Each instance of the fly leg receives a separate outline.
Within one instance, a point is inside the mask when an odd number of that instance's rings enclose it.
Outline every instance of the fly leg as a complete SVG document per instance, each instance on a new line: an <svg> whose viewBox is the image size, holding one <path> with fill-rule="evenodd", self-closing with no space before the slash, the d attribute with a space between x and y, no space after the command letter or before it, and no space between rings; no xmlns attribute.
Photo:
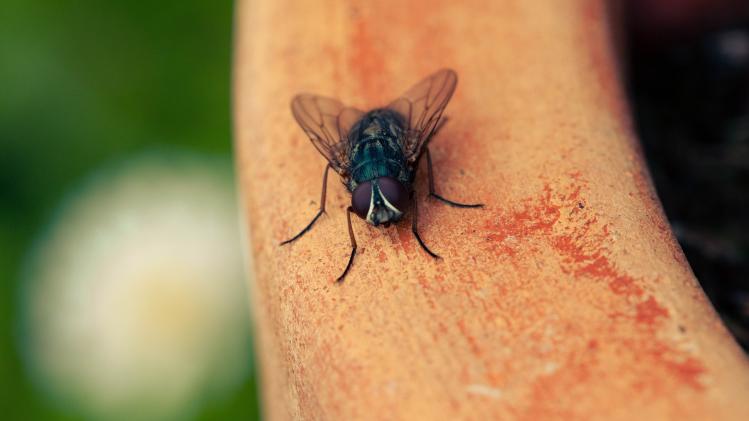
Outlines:
<svg viewBox="0 0 749 421"><path fill-rule="evenodd" d="M437 134L448 121L448 117L446 116L442 116L435 126L436 127L432 130L432 134L430 136L430 140L432 139L431 138L437 135Z"/></svg>
<svg viewBox="0 0 749 421"><path fill-rule="evenodd" d="M435 192L433 170L432 166L432 162L430 154L428 147L425 147L427 162L428 175L429 195L447 204L455 207L468 208L474 208L483 207L483 204L464 204L455 202L447 199L439 195Z"/></svg>
<svg viewBox="0 0 749 421"><path fill-rule="evenodd" d="M293 237L280 243L280 245L284 245L292 242L296 240L302 236L311 229L314 224L323 213L325 213L326 194L328 171L332 165L328 164L325 169L322 184L321 202L320 207L318 212L308 225L296 235Z"/></svg>
<svg viewBox="0 0 749 421"><path fill-rule="evenodd" d="M413 205L412 228L412 232L422 248L431 256L436 259L440 259L441 257L430 250L425 244L421 238L417 230L418 209L417 202L413 191L411 195Z"/></svg>
<svg viewBox="0 0 749 421"><path fill-rule="evenodd" d="M354 257L356 253L357 245L352 227L351 220L351 214L353 211L353 209L350 205L347 209L347 215L348 229L352 248L351 252L346 268L336 281L338 283L342 282L352 265Z"/></svg>

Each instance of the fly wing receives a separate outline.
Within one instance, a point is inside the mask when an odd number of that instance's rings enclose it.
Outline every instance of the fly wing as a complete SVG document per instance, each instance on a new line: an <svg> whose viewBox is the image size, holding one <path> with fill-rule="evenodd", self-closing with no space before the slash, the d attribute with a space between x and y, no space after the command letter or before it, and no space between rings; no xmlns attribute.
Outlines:
<svg viewBox="0 0 749 421"><path fill-rule="evenodd" d="M315 147L328 161L336 172L343 175L348 171L350 143L348 141L348 132L364 113L351 107L346 107L338 100L307 94L300 94L293 98L291 106L293 115L298 123L309 137Z"/></svg>
<svg viewBox="0 0 749 421"><path fill-rule="evenodd" d="M351 145L351 139L349 137L352 127L364 117L364 112L354 108L346 107L341 112L338 117L337 125L340 138L343 141L349 146Z"/></svg>
<svg viewBox="0 0 749 421"><path fill-rule="evenodd" d="M451 98L457 83L457 75L452 69L442 69L429 76L414 86L399 98L389 104L387 108L394 110L404 117L408 126L408 131L403 145L406 158L410 161L414 161L419 155L422 148L434 132L440 120L445 107Z"/></svg>

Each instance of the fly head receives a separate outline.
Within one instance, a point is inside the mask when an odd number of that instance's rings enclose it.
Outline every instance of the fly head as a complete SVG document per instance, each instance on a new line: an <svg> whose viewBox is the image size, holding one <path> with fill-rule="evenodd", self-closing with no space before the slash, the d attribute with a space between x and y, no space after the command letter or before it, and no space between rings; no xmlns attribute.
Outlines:
<svg viewBox="0 0 749 421"><path fill-rule="evenodd" d="M375 226L382 224L387 227L390 223L399 221L403 216L409 204L409 193L405 186L399 181L391 177L383 176L370 181L363 182L357 186L352 195L352 207L357 215L371 224Z"/></svg>

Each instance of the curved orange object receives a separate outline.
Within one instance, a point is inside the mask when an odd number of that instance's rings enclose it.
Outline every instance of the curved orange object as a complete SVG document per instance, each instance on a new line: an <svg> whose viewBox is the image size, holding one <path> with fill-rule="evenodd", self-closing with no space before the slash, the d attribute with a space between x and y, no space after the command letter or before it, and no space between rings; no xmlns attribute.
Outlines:
<svg viewBox="0 0 749 421"><path fill-rule="evenodd" d="M271 419L518 419L749 419L749 365L704 296L670 230L657 199L632 130L611 43L605 3L601 0L552 2L480 1L254 1L241 2L238 8L235 65L235 138L255 276L253 292L266 415ZM446 113L451 119L431 144L438 192L457 200L485 202L484 210L454 209L427 198L425 167L416 184L422 238L445 259L434 261L419 248L407 222L385 230L354 221L360 254L344 284L334 284L350 253L345 211L351 199L343 186L329 183L327 213L307 235L288 247L277 244L304 226L319 206L320 176L325 163L292 118L288 104L294 94L305 91L334 96L362 109L387 103L420 78L441 67L455 68L461 80Z"/></svg>

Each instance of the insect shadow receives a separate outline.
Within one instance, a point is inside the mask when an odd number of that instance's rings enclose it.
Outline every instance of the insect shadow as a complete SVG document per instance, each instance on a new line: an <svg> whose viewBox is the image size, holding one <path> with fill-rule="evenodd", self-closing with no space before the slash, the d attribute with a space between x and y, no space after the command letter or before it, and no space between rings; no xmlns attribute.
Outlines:
<svg viewBox="0 0 749 421"><path fill-rule="evenodd" d="M433 168L428 146L429 141L446 122L442 114L453 94L457 83L457 75L452 69L442 69L424 79L387 106L366 112L344 105L338 100L307 94L299 94L292 100L291 107L294 117L317 149L328 161L323 174L320 208L309 224L293 237L280 244L285 245L298 239L308 232L325 211L328 170L332 169L338 173L351 195L351 204L347 209L348 230L351 243L351 252L347 265L336 281L341 282L349 272L358 248L351 222L351 213L355 214L374 226L387 226L402 219L409 205L413 205L412 232L423 250L434 258L441 258L426 246L417 230L417 202L414 198L413 184L420 159L426 154L428 177L429 195L451 206L466 208L479 208L484 204L463 204L444 198L435 192Z"/></svg>

